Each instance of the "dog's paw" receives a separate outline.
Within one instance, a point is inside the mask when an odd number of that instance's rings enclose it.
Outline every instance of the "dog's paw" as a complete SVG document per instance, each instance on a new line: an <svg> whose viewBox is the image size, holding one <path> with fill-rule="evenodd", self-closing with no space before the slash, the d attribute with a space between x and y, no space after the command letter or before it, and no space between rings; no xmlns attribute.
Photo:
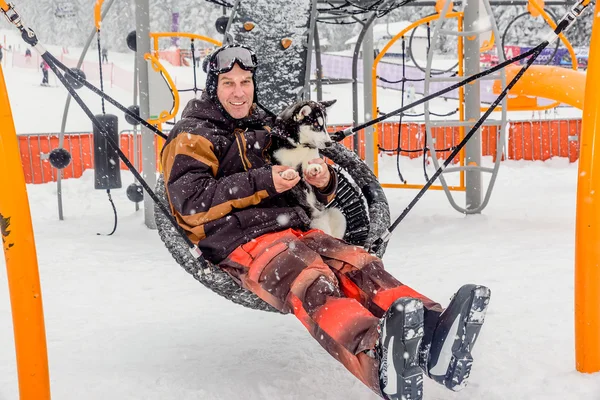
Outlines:
<svg viewBox="0 0 600 400"><path fill-rule="evenodd" d="M292 169L287 169L287 170L280 172L280 175L283 179L288 180L293 180L297 178L298 176L298 174L296 170Z"/></svg>
<svg viewBox="0 0 600 400"><path fill-rule="evenodd" d="M320 174L323 170L323 168L321 164L308 164L307 168L306 169L306 174L310 176L316 176Z"/></svg>

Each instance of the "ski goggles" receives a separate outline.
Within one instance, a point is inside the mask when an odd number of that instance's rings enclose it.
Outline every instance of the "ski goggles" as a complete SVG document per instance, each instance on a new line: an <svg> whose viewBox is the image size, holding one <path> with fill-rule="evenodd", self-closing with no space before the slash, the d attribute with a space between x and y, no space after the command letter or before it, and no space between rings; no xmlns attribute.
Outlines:
<svg viewBox="0 0 600 400"><path fill-rule="evenodd" d="M243 69L249 71L254 71L257 67L257 59L255 54L248 48L240 46L233 46L217 50L216 54L211 58L211 70L218 74L229 72L236 63Z"/></svg>

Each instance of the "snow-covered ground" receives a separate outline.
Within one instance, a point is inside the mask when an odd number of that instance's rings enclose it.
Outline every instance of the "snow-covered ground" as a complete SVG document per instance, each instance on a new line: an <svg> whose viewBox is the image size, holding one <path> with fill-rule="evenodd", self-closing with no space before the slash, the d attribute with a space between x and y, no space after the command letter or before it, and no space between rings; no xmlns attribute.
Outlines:
<svg viewBox="0 0 600 400"><path fill-rule="evenodd" d="M145 228L142 211L136 211L121 189L112 191L119 214L119 230L111 237L96 234L112 230L112 211L104 192L93 190L93 172L87 171L81 179L63 181L64 221L57 221L55 184L27 186L33 219L43 293L53 398L62 400L97 399L193 400L264 399L332 399L373 400L377 398L318 346L295 317L248 310L226 301L204 288L175 263L154 231ZM600 398L600 376L576 373L574 357L573 279L575 195L578 166L560 158L545 162L503 162L489 206L479 215L465 217L452 208L441 191L429 191L394 233L384 260L387 267L400 280L445 305L458 286L471 282L488 285L492 290L492 300L483 330L474 352L475 364L468 388L455 394L425 379L425 400L595 400ZM39 76L34 72L6 68L5 73L17 128L20 133L58 131L64 104L64 89L38 87ZM9 296L3 258L0 266L0 364L0 400L18 400L16 368ZM398 215L417 192L405 190L387 190L393 217ZM89 130L92 123L73 111L66 130ZM403 169L420 177L421 161L402 159ZM394 159L386 156L380 165L386 176L394 176ZM129 105L130 94L115 92L113 96ZM351 97L345 88L333 87L344 98ZM133 179L129 173L123 173L124 189ZM99 100L86 97L99 113ZM341 108L340 115L348 116L350 110ZM463 194L458 193L458 203L464 204Z"/></svg>

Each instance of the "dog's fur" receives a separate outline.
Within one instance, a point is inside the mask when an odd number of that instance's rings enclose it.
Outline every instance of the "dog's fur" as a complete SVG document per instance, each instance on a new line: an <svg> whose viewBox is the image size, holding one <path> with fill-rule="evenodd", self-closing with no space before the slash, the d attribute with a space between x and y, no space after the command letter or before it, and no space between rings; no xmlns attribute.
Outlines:
<svg viewBox="0 0 600 400"><path fill-rule="evenodd" d="M329 146L333 143L326 129L326 108L334 104L335 100L322 102L302 101L288 107L280 113L276 120L271 133L272 141L269 150L270 159L276 164L283 165L293 168L302 177L305 170L308 174L317 173L321 169L319 165L309 164L309 161L320 157L318 150ZM311 220L311 228L319 229L336 238L343 238L346 230L346 219L340 210L335 208L328 208L317 200L314 192L315 188L302 179L295 187L285 193L286 197L291 204L298 204L306 211ZM292 179L297 175L288 173L284 178Z"/></svg>

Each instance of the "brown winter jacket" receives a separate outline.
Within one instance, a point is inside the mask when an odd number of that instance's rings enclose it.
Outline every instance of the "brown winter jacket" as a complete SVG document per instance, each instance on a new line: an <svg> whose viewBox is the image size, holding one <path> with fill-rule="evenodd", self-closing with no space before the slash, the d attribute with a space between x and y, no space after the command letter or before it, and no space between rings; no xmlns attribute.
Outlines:
<svg viewBox="0 0 600 400"><path fill-rule="evenodd" d="M167 193L173 214L190 239L199 246L205 258L215 263L222 261L238 246L264 234L289 228L306 229L310 222L304 210L297 206L286 204L285 199L276 192L273 181L271 168L266 159L266 150L270 142L266 126L272 121L254 107L250 116L244 119L236 120L226 117L220 107L205 94L198 100L191 100L184 109L181 120L174 126L162 150L161 159ZM319 200L323 202L330 200L336 189L337 179L333 173L331 183L323 192L317 192Z"/></svg>

